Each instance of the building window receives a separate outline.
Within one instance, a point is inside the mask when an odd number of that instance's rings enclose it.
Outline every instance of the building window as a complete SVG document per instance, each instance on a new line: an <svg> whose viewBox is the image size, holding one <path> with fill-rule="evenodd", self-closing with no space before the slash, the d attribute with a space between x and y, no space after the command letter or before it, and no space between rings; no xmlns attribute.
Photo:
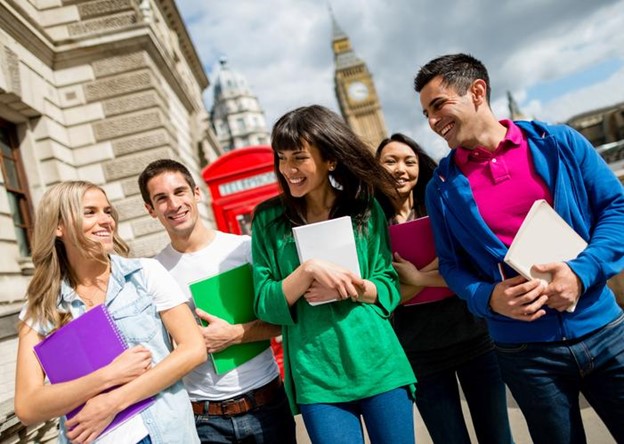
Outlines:
<svg viewBox="0 0 624 444"><path fill-rule="evenodd" d="M32 225L31 208L27 185L18 147L14 127L0 120L0 165L15 230L19 252L22 257L27 257L31 255L31 239Z"/></svg>

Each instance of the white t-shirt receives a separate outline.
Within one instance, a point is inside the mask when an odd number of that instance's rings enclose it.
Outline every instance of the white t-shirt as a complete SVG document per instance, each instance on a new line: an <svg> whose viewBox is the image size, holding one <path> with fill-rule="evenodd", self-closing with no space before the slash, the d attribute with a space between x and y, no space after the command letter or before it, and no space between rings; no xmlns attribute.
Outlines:
<svg viewBox="0 0 624 444"><path fill-rule="evenodd" d="M195 307L188 284L219 274L246 263L252 263L250 237L216 231L216 236L210 244L201 250L190 253L179 253L170 244L161 251L155 258L168 270L183 290L193 311ZM237 396L266 384L278 376L279 371L270 348L249 361L222 375L217 375L210 359L185 376L183 381L192 401L205 400L222 400Z"/></svg>

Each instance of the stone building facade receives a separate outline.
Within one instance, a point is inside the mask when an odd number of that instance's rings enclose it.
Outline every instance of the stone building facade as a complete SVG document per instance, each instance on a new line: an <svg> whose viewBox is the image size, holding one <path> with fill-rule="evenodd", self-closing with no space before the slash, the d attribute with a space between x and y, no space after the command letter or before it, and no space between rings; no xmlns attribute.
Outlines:
<svg viewBox="0 0 624 444"><path fill-rule="evenodd" d="M146 214L136 182L138 174L149 161L164 157L177 158L189 166L201 186L200 168L221 153L202 99L202 93L210 83L173 0L0 0L0 287L0 442L16 442L37 431L22 428L11 415L14 384L16 312L22 301L32 268L30 258L30 239L34 210L47 187L62 180L85 179L103 186L120 214L119 232L129 243L135 256L152 256L168 241L159 223ZM211 220L207 205L201 209L203 218Z"/></svg>
<svg viewBox="0 0 624 444"><path fill-rule="evenodd" d="M594 146L601 155L624 184L624 102L614 105L586 112L575 116L569 119L566 123L573 127L583 134Z"/></svg>

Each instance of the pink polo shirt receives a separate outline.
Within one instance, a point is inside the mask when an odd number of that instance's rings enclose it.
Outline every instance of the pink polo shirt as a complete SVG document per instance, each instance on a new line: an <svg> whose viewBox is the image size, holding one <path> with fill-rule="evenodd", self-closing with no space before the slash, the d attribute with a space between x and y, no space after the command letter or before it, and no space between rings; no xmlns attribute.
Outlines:
<svg viewBox="0 0 624 444"><path fill-rule="evenodd" d="M552 206L552 194L542 179L536 172L526 138L518 126L509 120L500 120L501 124L508 128L506 136L492 153L481 146L471 150L458 146L454 161L468 179L479 211L486 224L505 245L509 246L534 201L540 199L546 199Z"/></svg>

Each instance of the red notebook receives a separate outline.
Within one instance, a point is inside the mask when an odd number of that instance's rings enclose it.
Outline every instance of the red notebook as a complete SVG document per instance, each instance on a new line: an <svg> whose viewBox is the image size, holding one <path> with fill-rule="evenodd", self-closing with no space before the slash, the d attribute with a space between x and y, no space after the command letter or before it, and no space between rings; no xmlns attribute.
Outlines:
<svg viewBox="0 0 624 444"><path fill-rule="evenodd" d="M401 257L411 262L419 269L431 263L436 257L433 234L429 217L426 216L421 218L399 224L389 225L389 232L392 252L398 252ZM453 292L448 287L427 287L403 305L407 306L435 302L453 296Z"/></svg>
<svg viewBox="0 0 624 444"><path fill-rule="evenodd" d="M45 373L52 384L74 380L107 365L128 348L125 340L117 328L103 304L93 308L51 334L38 344L34 346L34 351ZM149 397L130 406L118 413L101 435L115 428L154 403L154 397ZM66 418L70 419L82 409L83 404L67 414Z"/></svg>

